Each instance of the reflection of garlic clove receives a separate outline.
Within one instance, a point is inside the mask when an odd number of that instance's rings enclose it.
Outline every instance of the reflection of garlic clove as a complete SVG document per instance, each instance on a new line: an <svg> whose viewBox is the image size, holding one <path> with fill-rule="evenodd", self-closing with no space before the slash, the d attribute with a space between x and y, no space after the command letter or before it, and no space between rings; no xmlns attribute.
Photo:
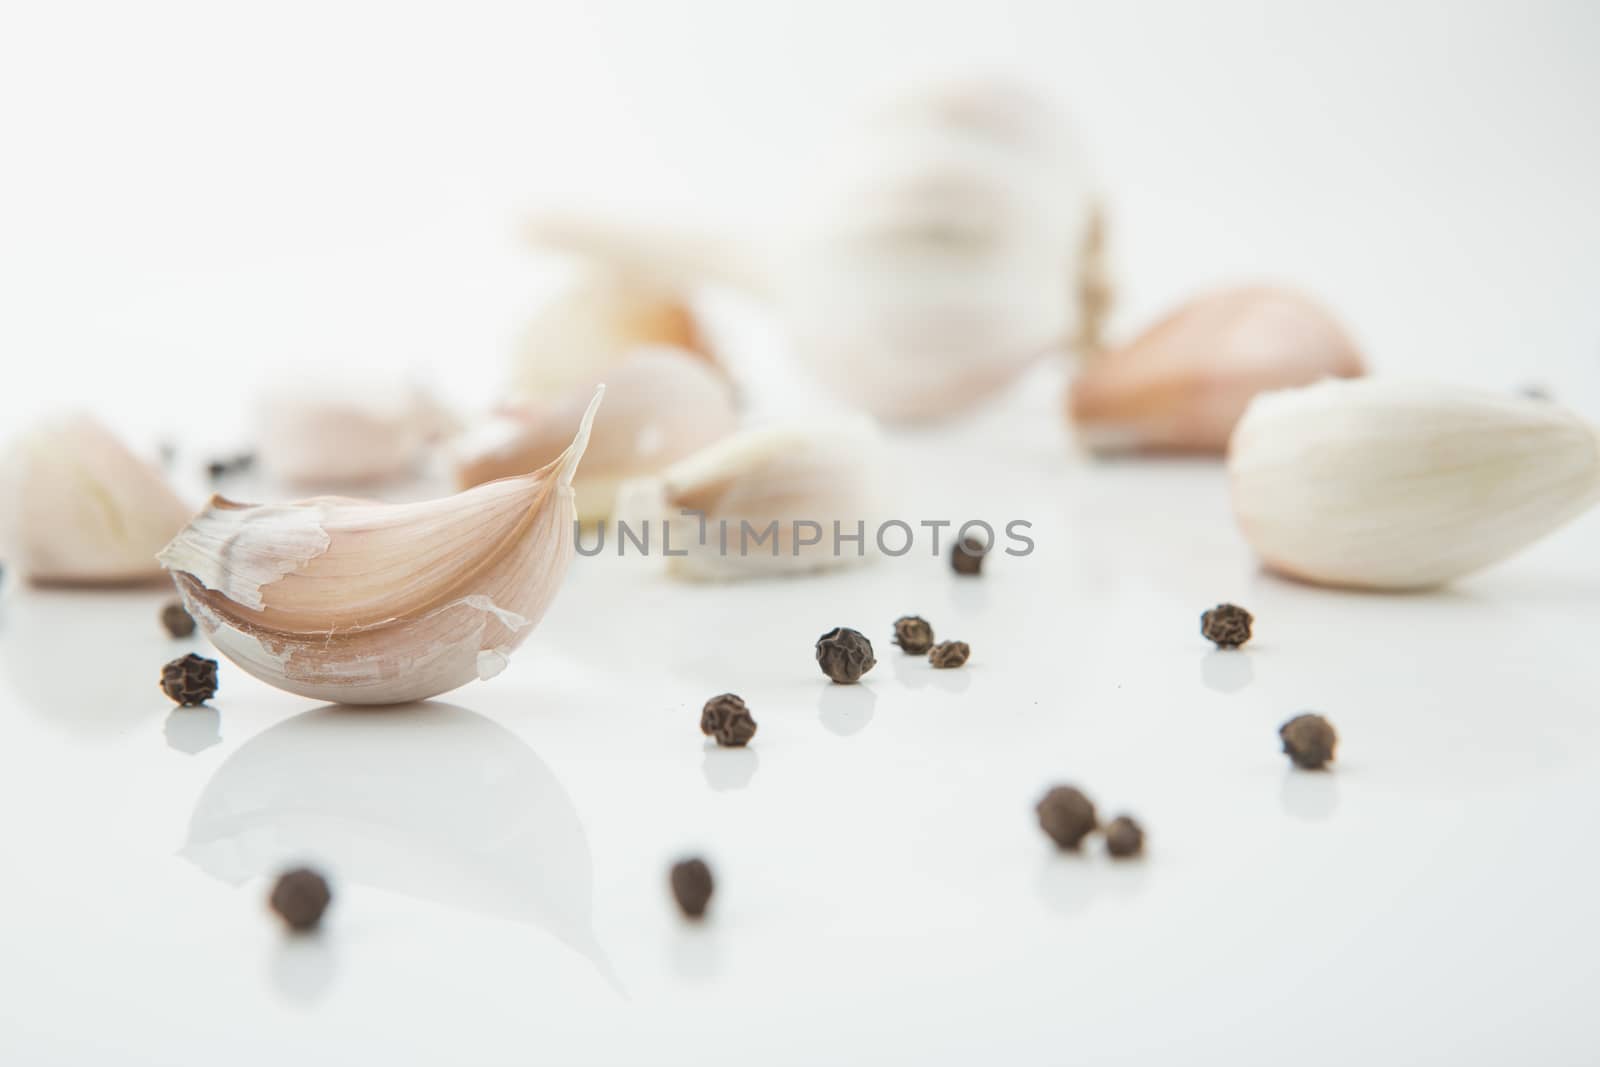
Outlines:
<svg viewBox="0 0 1600 1067"><path fill-rule="evenodd" d="M1252 397L1259 392L1310 384L1327 377L1358 377L1364 372L1361 357L1344 331L1321 307L1295 292L1271 288L1253 287L1224 290L1195 299L1169 314L1124 347L1103 354L1089 364L1069 388L1068 412L1086 446L1099 451L1133 450L1224 453L1232 429Z"/></svg>
<svg viewBox="0 0 1600 1067"><path fill-rule="evenodd" d="M20 437L10 448L0 480L0 517L6 554L24 575L36 582L87 585L116 584L153 580L162 576L155 554L187 522L192 510L177 497L154 467L137 458L99 421L80 414L45 423Z"/></svg>
<svg viewBox="0 0 1600 1067"><path fill-rule="evenodd" d="M536 401L561 399L574 389L590 389L595 382L608 379L612 366L642 346L670 346L689 356L716 365L683 288L647 273L611 266L594 269L541 310L520 341L514 358L513 392L523 399Z"/></svg>
<svg viewBox="0 0 1600 1067"><path fill-rule="evenodd" d="M585 522L609 516L621 481L653 473L734 431L737 423L730 386L701 361L674 349L643 349L624 359L606 375L607 399L594 421L581 473L574 480L579 518ZM461 488L534 470L555 458L570 440L584 414L591 386L572 391L566 398L550 404L511 410L492 417L456 442L456 475Z"/></svg>
<svg viewBox="0 0 1600 1067"><path fill-rule="evenodd" d="M859 562L873 556L882 506L884 456L880 434L869 418L856 416L749 430L727 438L651 477L626 483L618 494L617 519L637 533L647 521L656 538L649 551L667 558L669 572L688 578L725 579L805 572Z"/></svg>
<svg viewBox="0 0 1600 1067"><path fill-rule="evenodd" d="M274 686L312 698L350 703L395 703L422 699L498 673L553 600L572 556L575 513L571 486L600 397L597 392L572 443L557 461L533 474L488 484L454 496L415 504L387 505L324 497L288 505L244 506L217 497L159 556L174 577L189 609L218 649L245 670Z"/></svg>
<svg viewBox="0 0 1600 1067"><path fill-rule="evenodd" d="M259 453L268 473L284 482L301 485L352 486L375 484L414 475L430 445L448 429L449 418L426 391L415 385L369 381L349 381L315 378L275 387L264 394L258 406Z"/></svg>
<svg viewBox="0 0 1600 1067"><path fill-rule="evenodd" d="M1268 565L1290 576L1324 584L1383 589L1403 589L1435 586L1502 560L1582 512L1600 498L1600 436L1594 426L1551 403L1458 388L1370 380L1328 383L1261 396L1253 402L1233 434L1229 462L1234 505L1244 536Z"/></svg>

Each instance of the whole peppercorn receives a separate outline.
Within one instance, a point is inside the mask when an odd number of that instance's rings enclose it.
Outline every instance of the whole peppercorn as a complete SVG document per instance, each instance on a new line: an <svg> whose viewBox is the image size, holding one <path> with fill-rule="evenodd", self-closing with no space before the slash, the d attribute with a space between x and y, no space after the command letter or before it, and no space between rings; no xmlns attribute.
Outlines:
<svg viewBox="0 0 1600 1067"><path fill-rule="evenodd" d="M698 920L703 917L714 891L714 880L707 864L696 856L676 863L670 869L669 883L678 907L686 918Z"/></svg>
<svg viewBox="0 0 1600 1067"><path fill-rule="evenodd" d="M322 875L308 868L296 868L283 873L276 882L269 898L270 905L290 929L297 932L305 932L317 927L331 899L331 890Z"/></svg>
<svg viewBox="0 0 1600 1067"><path fill-rule="evenodd" d="M161 622L171 637L176 638L188 637L194 633L196 626L194 619L189 615L181 602L174 600L163 606L161 613Z"/></svg>
<svg viewBox="0 0 1600 1067"><path fill-rule="evenodd" d="M861 632L846 628L834 628L818 639L815 648L816 659L823 672L836 684L855 684L876 664L870 641Z"/></svg>
<svg viewBox="0 0 1600 1067"><path fill-rule="evenodd" d="M718 745L726 747L743 747L750 741L757 731L757 725L742 698L729 692L709 699L704 705L700 725L703 734L714 737Z"/></svg>
<svg viewBox="0 0 1600 1067"><path fill-rule="evenodd" d="M1076 850L1086 836L1096 829L1097 821L1093 802L1078 788L1067 786L1058 786L1049 790L1035 807L1041 828L1062 850Z"/></svg>
<svg viewBox="0 0 1600 1067"><path fill-rule="evenodd" d="M970 537L961 539L952 547L951 562L952 569L959 575L980 575L983 560L988 551L988 546L982 542Z"/></svg>
<svg viewBox="0 0 1600 1067"><path fill-rule="evenodd" d="M1237 648L1250 640L1253 617L1248 611L1233 604L1223 603L1203 613L1201 617L1201 631L1204 637L1213 642L1220 648Z"/></svg>
<svg viewBox="0 0 1600 1067"><path fill-rule="evenodd" d="M1331 724L1323 716L1312 713L1304 713L1293 718L1279 727L1283 750L1298 767L1311 770L1321 769L1333 759L1337 742L1337 734Z"/></svg>
<svg viewBox="0 0 1600 1067"><path fill-rule="evenodd" d="M1104 829L1107 851L1114 858L1130 858L1142 853L1144 841L1144 831L1138 822L1128 815L1118 815Z"/></svg>
<svg viewBox="0 0 1600 1067"><path fill-rule="evenodd" d="M920 655L928 651L934 640L934 633L930 623L918 616L903 616L894 623L894 643L907 653Z"/></svg>
<svg viewBox="0 0 1600 1067"><path fill-rule="evenodd" d="M162 670L161 687L168 697L180 705L200 705L210 699L217 691L217 661L191 653L164 665Z"/></svg>
<svg viewBox="0 0 1600 1067"><path fill-rule="evenodd" d="M970 656L970 648L967 643L958 641L948 641L935 645L929 653L929 662L934 668L943 669L958 668L965 664Z"/></svg>

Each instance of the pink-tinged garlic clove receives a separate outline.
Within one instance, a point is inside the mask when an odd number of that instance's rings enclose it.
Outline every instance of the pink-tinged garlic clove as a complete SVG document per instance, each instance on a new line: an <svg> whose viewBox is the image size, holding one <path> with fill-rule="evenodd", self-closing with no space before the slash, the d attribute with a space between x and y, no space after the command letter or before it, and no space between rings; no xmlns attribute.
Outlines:
<svg viewBox="0 0 1600 1067"><path fill-rule="evenodd" d="M1319 304L1292 290L1252 285L1203 295L1173 311L1130 343L1094 359L1073 382L1067 396L1068 415L1085 445L1096 452L1137 451L1224 454L1233 428L1254 396L1265 391L1307 385L1326 378L1354 378L1366 373L1362 357L1347 333Z"/></svg>
<svg viewBox="0 0 1600 1067"><path fill-rule="evenodd" d="M262 463L269 475L285 483L302 487L351 488L376 485L416 475L431 447L448 431L452 420L437 402L419 385L318 375L266 389L257 403L257 444Z"/></svg>

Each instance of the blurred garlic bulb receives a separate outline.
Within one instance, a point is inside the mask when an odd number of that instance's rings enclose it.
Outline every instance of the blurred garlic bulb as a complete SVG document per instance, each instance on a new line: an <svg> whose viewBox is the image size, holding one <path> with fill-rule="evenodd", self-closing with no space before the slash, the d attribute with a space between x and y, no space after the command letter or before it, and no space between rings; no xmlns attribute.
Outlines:
<svg viewBox="0 0 1600 1067"><path fill-rule="evenodd" d="M1500 561L1573 518L1600 499L1600 435L1592 424L1552 403L1460 388L1366 380L1327 383L1260 396L1253 401L1234 433L1229 458L1234 507L1245 538L1268 565L1286 575L1323 584L1379 589L1409 589L1438 585Z"/></svg>
<svg viewBox="0 0 1600 1067"><path fill-rule="evenodd" d="M612 265L593 266L576 283L543 308L525 332L515 352L512 391L520 399L532 401L561 400L576 389L590 390L595 382L608 380L611 368L641 346L667 346L715 367L714 359L682 287L650 273Z"/></svg>
<svg viewBox="0 0 1600 1067"><path fill-rule="evenodd" d="M1294 291L1265 287L1243 287L1211 293L1184 304L1129 343L1090 362L1072 384L1067 397L1068 414L1085 446L1097 451L1132 450L1223 454L1234 426L1253 396L1264 391L1311 384L1326 377L1353 378L1365 373L1362 358L1342 328L1318 305Z"/></svg>
<svg viewBox="0 0 1600 1067"><path fill-rule="evenodd" d="M449 427L449 417L427 392L415 384L363 379L358 381L314 374L267 389L259 401L257 413L259 454L269 474L285 483L320 486L359 486L376 484L415 475L428 449Z"/></svg>
<svg viewBox="0 0 1600 1067"><path fill-rule="evenodd" d="M677 349L640 349L620 362L606 375L607 401L594 422L582 471L574 482L578 517L585 522L604 518L610 514L621 481L655 472L734 431L737 421L730 385L703 362ZM556 401L507 409L471 429L454 443L456 478L461 488L528 472L553 460L571 439L584 414L593 385L577 387Z"/></svg>
<svg viewBox="0 0 1600 1067"><path fill-rule="evenodd" d="M155 554L187 521L191 513L154 467L133 455L103 424L88 415L74 415L41 424L12 442L0 475L0 539L6 556L32 582L86 585L122 584L158 579L162 573Z"/></svg>
<svg viewBox="0 0 1600 1067"><path fill-rule="evenodd" d="M887 419L912 420L942 416L968 408L1007 383L1044 352L1079 342L1089 345L1107 301L1098 205L1084 153L1062 117L1047 102L1014 87L995 84L953 85L901 101L870 123L853 144L825 155L844 163L831 174L805 174L813 202L781 210L796 228L753 248L694 236L559 217L536 220L531 235L536 242L679 275L741 284L773 300L800 359L842 398Z"/></svg>
<svg viewBox="0 0 1600 1067"><path fill-rule="evenodd" d="M649 478L628 482L618 494L617 519L637 533L648 525L658 538L649 551L667 559L668 572L689 579L730 579L799 573L858 563L874 555L877 524L884 514L884 446L876 426L863 415L753 429L729 437Z"/></svg>
<svg viewBox="0 0 1600 1067"><path fill-rule="evenodd" d="M448 498L394 506L325 496L289 505L242 505L217 497L161 552L160 561L171 572L188 608L217 648L243 669L277 688L313 698L355 704L389 704L423 699L499 673L554 599L572 555L575 512L571 486L600 396L597 392L571 444L555 462L532 474L491 483Z"/></svg>

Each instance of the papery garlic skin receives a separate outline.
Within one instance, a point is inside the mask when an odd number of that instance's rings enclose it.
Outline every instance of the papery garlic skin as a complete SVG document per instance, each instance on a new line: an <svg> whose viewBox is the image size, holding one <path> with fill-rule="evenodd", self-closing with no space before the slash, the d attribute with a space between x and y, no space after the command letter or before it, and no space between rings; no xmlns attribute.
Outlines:
<svg viewBox="0 0 1600 1067"><path fill-rule="evenodd" d="M1223 455L1234 426L1253 397L1262 392L1311 384L1326 378L1352 378L1366 373L1363 359L1351 338L1326 310L1300 293L1275 287L1249 286L1208 293L1175 309L1126 345L1103 353L1086 366L1069 387L1067 413L1083 444L1097 452L1138 451Z"/></svg>
<svg viewBox="0 0 1600 1067"><path fill-rule="evenodd" d="M856 564L874 558L878 524L886 515L886 462L881 434L870 418L856 416L780 424L748 430L725 439L651 477L625 483L618 495L617 520L637 532L649 521L652 554L666 557L667 572L688 579L723 580L795 574ZM817 544L799 544L796 522L817 523L821 540ZM861 542L848 541L835 553L835 522L846 539L863 530ZM774 535L761 537L775 521ZM802 536L807 540L817 532L807 528Z"/></svg>
<svg viewBox="0 0 1600 1067"><path fill-rule="evenodd" d="M532 474L490 483L441 500L391 505L325 497L284 505L243 506L218 497L163 550L159 560L172 574L188 608L216 647L237 665L273 686L315 699L354 704L392 704L424 699L497 674L553 601L573 554L573 480L600 399L598 391L569 447L555 462Z"/></svg>
<svg viewBox="0 0 1600 1067"><path fill-rule="evenodd" d="M451 418L426 390L415 384L368 380L346 380L314 376L266 389L257 404L257 442L262 465L271 476L283 482L298 485L357 487L401 479L416 474L430 446L447 432Z"/></svg>
<svg viewBox="0 0 1600 1067"><path fill-rule="evenodd" d="M110 585L154 581L162 576L154 554L187 522L192 510L173 491L156 468L133 455L102 423L87 415L72 415L43 423L13 441L0 468L0 548L28 579L41 584Z"/></svg>
<svg viewBox="0 0 1600 1067"><path fill-rule="evenodd" d="M654 473L735 431L738 423L731 386L702 360L680 349L644 348L624 358L607 374L606 406L595 417L582 469L574 481L578 517L585 523L610 516L618 488L625 480ZM452 460L458 485L463 488L536 469L555 458L568 443L582 418L593 386L587 384L548 404L531 403L501 411L472 427L452 444Z"/></svg>
<svg viewBox="0 0 1600 1067"><path fill-rule="evenodd" d="M1549 402L1446 386L1357 380L1266 394L1254 400L1234 432L1228 463L1235 509L1244 537L1271 568L1293 577L1322 584L1384 590L1418 589L1439 585L1500 561L1577 516L1600 499L1600 433L1584 419Z"/></svg>

